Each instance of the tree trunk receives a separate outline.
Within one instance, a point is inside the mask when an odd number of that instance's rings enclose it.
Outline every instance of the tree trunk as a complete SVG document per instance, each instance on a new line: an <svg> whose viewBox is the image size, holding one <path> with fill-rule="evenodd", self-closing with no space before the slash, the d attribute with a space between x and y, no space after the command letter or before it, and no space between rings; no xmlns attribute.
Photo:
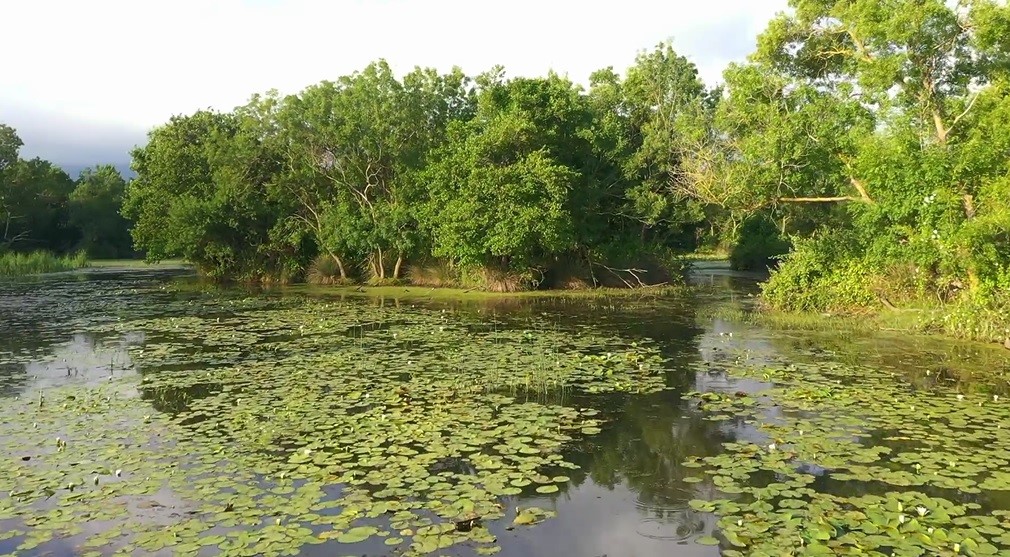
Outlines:
<svg viewBox="0 0 1010 557"><path fill-rule="evenodd" d="M404 259L402 254L399 254L396 261L393 272L393 279L397 281L400 277L402 264Z"/></svg>
<svg viewBox="0 0 1010 557"><path fill-rule="evenodd" d="M336 254L331 251L327 250L327 252L331 257L337 265L341 280L346 280L347 277L345 269L341 259Z"/></svg>
<svg viewBox="0 0 1010 557"><path fill-rule="evenodd" d="M383 254L381 248L377 248L377 263L379 274L379 279L384 281L385 277L385 269L383 259Z"/></svg>
<svg viewBox="0 0 1010 557"><path fill-rule="evenodd" d="M936 137L938 142L941 146L945 146L947 143L947 137L948 131L945 127L941 116L938 111L934 109L932 112L932 116L936 131Z"/></svg>

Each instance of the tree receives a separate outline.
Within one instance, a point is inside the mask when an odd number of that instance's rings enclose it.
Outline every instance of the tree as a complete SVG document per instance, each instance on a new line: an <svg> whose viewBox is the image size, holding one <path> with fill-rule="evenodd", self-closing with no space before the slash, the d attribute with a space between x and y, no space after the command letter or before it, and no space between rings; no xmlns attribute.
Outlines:
<svg viewBox="0 0 1010 557"><path fill-rule="evenodd" d="M101 258L114 258L129 257L132 253L129 231L130 222L120 214L127 182L113 165L102 165L94 168L85 169L76 182L75 188L69 197L69 223L79 230L80 239L78 247L86 251L90 257Z"/></svg>
<svg viewBox="0 0 1010 557"><path fill-rule="evenodd" d="M23 144L14 129L4 124L0 124L0 216L2 228L0 235L0 249L4 249L15 242L18 234L15 227L12 231L12 225L16 226L17 216L14 212L14 193L10 179L7 175L7 171L10 166L17 162L20 149Z"/></svg>
<svg viewBox="0 0 1010 557"><path fill-rule="evenodd" d="M983 269L993 269L993 251L983 257L975 247L975 230L986 229L985 238L999 237L1007 202L997 193L1008 169L980 137L1001 127L993 120L1006 100L1010 52L1010 6L986 0L963 1L955 5L938 0L914 2L792 0L792 12L780 16L769 25L750 64L727 72L731 100L725 108L724 130L730 138L740 165L766 204L810 203L845 206L827 209L836 232L844 228L853 247L843 252L878 269L914 266L932 289L977 291L986 283L1005 281L1007 276L983 276ZM985 226L975 224L984 205L987 218ZM782 178L775 180L775 167L783 169Z"/></svg>
<svg viewBox="0 0 1010 557"><path fill-rule="evenodd" d="M15 129L4 124L0 124L0 175L18 160L19 151L23 144Z"/></svg>
<svg viewBox="0 0 1010 557"><path fill-rule="evenodd" d="M279 117L287 135L286 149L288 172L279 183L280 195L296 198L301 208L294 217L312 233L320 249L336 261L342 278L347 278L346 258L366 256L373 278L387 279L387 265L393 263L392 278L398 278L404 261L419 241L415 213L417 196L413 190L414 173L424 166L428 152L443 140L445 125L464 114L468 106L467 80L458 70L441 77L432 70L417 69L399 82L383 60L357 73L307 88L300 95L287 98Z"/></svg>
<svg viewBox="0 0 1010 557"><path fill-rule="evenodd" d="M67 216L67 198L73 187L73 182L67 174L47 161L36 158L31 160L16 159L5 168L0 176L0 244L7 249L65 251L77 241L75 231L69 227Z"/></svg>
<svg viewBox="0 0 1010 557"><path fill-rule="evenodd" d="M148 145L133 152L133 166L138 175L127 187L123 213L136 223L132 232L137 247L146 251L148 261L180 256L195 263L209 276L220 279L271 280L295 273L300 265L298 247L281 224L286 212L284 207L276 205L267 195L268 186L282 169L282 157L272 149L269 114L277 99L256 97L247 105L230 114L202 111L189 116L174 116L169 123L150 132Z"/></svg>
<svg viewBox="0 0 1010 557"><path fill-rule="evenodd" d="M592 148L582 133L587 131L591 115L588 105L573 83L554 75L541 79L515 79L502 84L494 75L484 75L475 115L469 122L454 122L448 129L448 139L423 175L430 196L425 212L425 223L431 229L434 256L447 258L465 267L487 267L502 271L528 272L548 255L573 250L577 245L576 220L587 213L595 195L581 171Z"/></svg>
<svg viewBox="0 0 1010 557"><path fill-rule="evenodd" d="M703 219L702 205L685 192L689 160L694 154L698 132L707 128L706 116L712 111L708 93L699 77L695 65L675 52L669 43L662 43L652 50L640 53L623 80L611 69L600 70L591 77L590 99L595 108L597 137L605 144L604 155L622 171L622 178L609 191L621 203L612 208L629 223L637 223L639 240L643 242L651 235L654 243L682 246L685 232Z"/></svg>

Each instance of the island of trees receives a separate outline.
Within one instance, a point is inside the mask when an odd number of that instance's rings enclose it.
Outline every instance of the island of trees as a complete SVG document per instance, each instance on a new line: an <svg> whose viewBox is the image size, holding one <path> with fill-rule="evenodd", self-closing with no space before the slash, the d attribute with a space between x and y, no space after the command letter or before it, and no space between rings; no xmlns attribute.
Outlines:
<svg viewBox="0 0 1010 557"><path fill-rule="evenodd" d="M8 222L1 250L23 249L18 235L29 229L33 247L122 251L124 221L107 207L122 198L122 216L129 220L135 248L152 260L181 256L215 279L266 282L309 280L323 283L405 281L432 285L465 284L495 290L662 284L677 278L681 254L725 249L737 269L775 267L762 296L771 307L814 312L851 312L890 308L943 307L938 328L961 336L1003 341L1010 327L1010 7L992 0L902 2L791 0L791 9L772 20L747 61L729 66L719 87L706 88L693 64L666 44L641 54L628 71L598 70L584 88L559 75L509 78L501 67L476 76L419 68L398 78L384 61L293 95L261 94L231 112L203 111L175 118L150 133L148 144L133 151L135 178L126 185L108 167L87 172L75 184L43 161L18 161L6 128L0 156L0 217ZM17 192L30 182L45 202L21 206Z"/></svg>

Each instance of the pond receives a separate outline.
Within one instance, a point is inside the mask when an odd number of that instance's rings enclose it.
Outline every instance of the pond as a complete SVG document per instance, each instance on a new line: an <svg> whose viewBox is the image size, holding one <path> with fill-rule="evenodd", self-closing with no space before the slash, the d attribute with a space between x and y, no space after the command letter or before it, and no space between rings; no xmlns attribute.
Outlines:
<svg viewBox="0 0 1010 557"><path fill-rule="evenodd" d="M1010 555L1010 426L1009 359L1002 349L925 337L763 327L748 319L757 289L755 278L705 266L692 275L693 288L666 294L452 299L411 287L379 296L298 289L258 293L205 287L181 270L105 270L0 283L0 439L7 462L0 488L0 553L24 555L430 555L588 556L848 554L893 555Z"/></svg>

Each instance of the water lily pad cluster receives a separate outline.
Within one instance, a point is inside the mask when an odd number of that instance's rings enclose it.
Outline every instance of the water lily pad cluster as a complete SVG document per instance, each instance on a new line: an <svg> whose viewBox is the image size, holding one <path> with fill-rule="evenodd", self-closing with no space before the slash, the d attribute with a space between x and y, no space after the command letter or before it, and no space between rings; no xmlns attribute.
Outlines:
<svg viewBox="0 0 1010 557"><path fill-rule="evenodd" d="M0 548L27 554L67 546L83 554L142 553L171 548L174 554L295 555L307 544L332 544L338 553L427 555L461 545L485 555L499 550L490 523L525 529L551 517L552 512L521 504L525 497L549 497L566 489L573 464L564 460L563 449L579 437L598 433L603 425L595 409L544 403L531 394L547 391L588 395L601 392L654 392L665 387L664 363L656 348L588 334L570 336L544 327L506 328L439 311L299 300L259 301L247 304L204 305L188 314L171 307L167 316L120 320L103 327L104 334L143 332L148 342L130 351L141 379L46 390L44 404L27 397L0 403L0 440L13 459L0 503Z"/></svg>
<svg viewBox="0 0 1010 557"><path fill-rule="evenodd" d="M1010 553L1010 434L1010 403L996 395L962 394L946 389L918 389L889 372L849 364L769 364L758 366L727 364L724 370L731 375L771 382L774 387L755 396L726 393L691 393L709 418L754 428L757 434L725 444L723 454L684 462L723 495L723 499L693 501L693 508L718 514L725 555L834 554L889 555L992 555Z"/></svg>

